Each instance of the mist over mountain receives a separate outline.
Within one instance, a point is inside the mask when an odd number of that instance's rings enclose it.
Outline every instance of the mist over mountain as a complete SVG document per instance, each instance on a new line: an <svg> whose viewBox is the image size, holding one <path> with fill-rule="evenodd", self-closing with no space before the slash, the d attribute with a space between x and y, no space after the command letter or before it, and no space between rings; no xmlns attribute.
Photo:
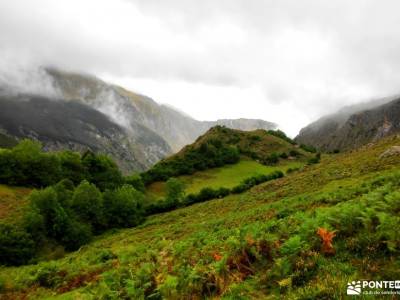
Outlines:
<svg viewBox="0 0 400 300"><path fill-rule="evenodd" d="M40 140L48 150L67 149L83 151L87 149L111 155L125 172L145 170L164 157L178 151L184 146L191 143L199 136L215 125L223 125L235 129L248 130L277 128L276 124L261 120L245 119L209 121L199 121L167 105L161 105L148 97L105 82L91 75L66 72L53 68L39 68L35 70L22 69L8 73L3 71L0 75L0 104L2 108L0 123L0 130L8 138L21 138L26 137Z"/></svg>
<svg viewBox="0 0 400 300"><path fill-rule="evenodd" d="M168 154L171 150L164 140L143 126L137 126L134 134L123 127L115 123L102 113L84 104L77 102L50 99L45 97L23 94L11 96L0 95L0 128L5 136L19 138L28 138L41 141L47 151L53 151L68 149L81 152L90 150L109 154L118 164L123 171L142 170L146 168Z"/></svg>
<svg viewBox="0 0 400 300"><path fill-rule="evenodd" d="M152 99L148 97L105 82L93 76L74 73L63 72L55 69L46 69L53 81L55 89L60 92L63 98L70 100L79 100L110 116L115 122L129 129L133 130L136 123L141 124L163 137L175 152L179 150L184 146L192 142L199 136L215 125L223 125L235 129L249 130L260 129L273 129L278 126L274 123L261 120L239 119L235 120L201 121L196 120L172 107L168 105L160 105Z"/></svg>
<svg viewBox="0 0 400 300"><path fill-rule="evenodd" d="M295 139L297 142L311 145L324 151L345 150L356 148L360 146L377 140L386 136L400 131L399 123L400 121L400 98L398 95L374 100L367 102L345 107L333 114L325 116L303 128Z"/></svg>

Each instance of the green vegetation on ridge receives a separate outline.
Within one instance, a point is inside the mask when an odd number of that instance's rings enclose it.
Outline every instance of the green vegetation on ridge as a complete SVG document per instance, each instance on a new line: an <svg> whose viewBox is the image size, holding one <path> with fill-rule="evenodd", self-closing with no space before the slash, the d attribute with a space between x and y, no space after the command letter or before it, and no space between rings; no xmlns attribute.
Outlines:
<svg viewBox="0 0 400 300"><path fill-rule="evenodd" d="M309 157L309 153L299 148L281 131L274 132L274 131L257 130L248 132L230 129L222 126L217 126L212 128L206 133L198 138L194 144L185 147L178 153L157 163L148 171L142 173L142 177L146 185L159 181L165 181L172 177L177 177L183 175L191 175L198 171L203 171L208 169L220 167L239 162L241 155L259 161L264 164L273 165L278 163L280 159L286 159L290 156L306 158Z"/></svg>

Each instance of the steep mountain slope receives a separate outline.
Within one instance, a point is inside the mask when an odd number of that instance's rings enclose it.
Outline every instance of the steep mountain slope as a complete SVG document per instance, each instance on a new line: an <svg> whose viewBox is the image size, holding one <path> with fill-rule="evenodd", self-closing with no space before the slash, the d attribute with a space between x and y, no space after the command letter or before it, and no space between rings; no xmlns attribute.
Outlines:
<svg viewBox="0 0 400 300"><path fill-rule="evenodd" d="M80 250L58 260L20 267L0 267L1 294L7 299L71 299L112 298L141 299L145 298L184 299L214 298L219 299L341 299L346 297L347 283L356 280L389 280L400 277L399 209L400 155L381 156L387 149L400 144L400 138L391 137L379 141L370 147L366 147L347 153L323 156L321 163L258 186L245 193L193 205L166 213L150 216L144 224L135 228L108 232Z"/></svg>
<svg viewBox="0 0 400 300"><path fill-rule="evenodd" d="M299 134L295 139L297 142L314 146L325 151L332 151L336 149L342 150L353 149L386 136L400 131L400 97L395 98L391 97L359 105L352 106L341 110L335 114L324 117L302 129Z"/></svg>
<svg viewBox="0 0 400 300"><path fill-rule="evenodd" d="M168 106L159 104L150 98L127 90L121 87L109 84L99 79L89 75L64 72L59 70L51 69L46 69L47 73L52 77L54 86L61 94L63 98L80 100L110 116L116 122L122 126L135 129L136 123L148 128L166 140L174 152L179 151L183 146L191 143L199 136L215 125L225 125L231 128L244 130L265 129L272 129L276 128L276 124L261 120L240 119L236 120L223 120L203 122L194 119Z"/></svg>
<svg viewBox="0 0 400 300"><path fill-rule="evenodd" d="M0 130L6 138L1 139L10 144L13 138L29 138L41 141L47 150L54 150L69 149L83 152L89 149L93 151L107 153L116 161L123 171L128 172L134 170L144 170L172 151L165 141L148 129L138 124L133 132L115 123L102 113L86 105L77 102L52 99L37 96L16 94L7 96L3 93L0 97Z"/></svg>

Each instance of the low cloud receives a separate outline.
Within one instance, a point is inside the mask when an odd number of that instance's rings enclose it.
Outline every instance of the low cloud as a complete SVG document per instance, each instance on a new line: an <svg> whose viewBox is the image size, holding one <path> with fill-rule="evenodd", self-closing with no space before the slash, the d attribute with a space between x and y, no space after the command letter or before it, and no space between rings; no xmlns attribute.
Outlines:
<svg viewBox="0 0 400 300"><path fill-rule="evenodd" d="M127 84L129 88L143 92L159 101L172 104L199 119L210 119L217 114L219 118L238 116L263 118L280 124L293 135L306 123L342 106L371 98L399 93L400 81L400 29L398 25L400 3L393 0L382 1L366 0L346 1L311 0L253 1L237 0L203 1L189 0L147 1L131 0L59 0L41 0L29 2L20 0L5 0L0 3L0 80L15 85L18 81L27 89L38 89L25 80L17 80L13 69L23 70L20 65L51 65L67 70L84 71L121 84ZM290 122L288 115L298 117L299 122Z"/></svg>

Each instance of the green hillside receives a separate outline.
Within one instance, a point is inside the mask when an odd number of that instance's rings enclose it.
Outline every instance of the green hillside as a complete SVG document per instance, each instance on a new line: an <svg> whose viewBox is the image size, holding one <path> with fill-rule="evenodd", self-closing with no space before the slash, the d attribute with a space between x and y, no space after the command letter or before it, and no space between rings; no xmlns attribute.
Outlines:
<svg viewBox="0 0 400 300"><path fill-rule="evenodd" d="M143 173L142 178L147 185L159 181L165 181L169 178L184 175L191 175L199 171L206 170L236 163L240 161L241 157L245 157L266 165L276 165L283 162L294 161L299 161L306 162L311 156L310 152L305 151L280 132L260 130L250 131L243 131L231 129L221 126L215 126L201 136L192 144L185 147L179 152L157 163L148 171Z"/></svg>
<svg viewBox="0 0 400 300"><path fill-rule="evenodd" d="M27 202L27 197L32 190L28 188L16 187L12 187L0 184L0 220L5 220L8 222L13 222L17 220L21 215L23 209Z"/></svg>
<svg viewBox="0 0 400 300"><path fill-rule="evenodd" d="M277 170L281 170L285 173L290 168L294 169L302 167L304 163L300 161L289 161L273 166L264 165L254 160L245 157L235 164L230 164L222 167L199 171L191 175L183 175L178 177L184 184L186 193L199 193L204 188L208 187L217 189L221 187L228 188L232 188L237 185L239 185L244 180L250 177L262 174L267 174ZM150 184L147 188L148 194L155 198L165 196L165 182L160 181Z"/></svg>
<svg viewBox="0 0 400 300"><path fill-rule="evenodd" d="M307 166L280 179L272 180L257 186L246 192L196 204L169 212L150 216L139 227L128 229L114 229L96 237L94 241L60 259L26 266L0 268L0 291L5 299L199 299L206 298L227 299L344 299L347 282L360 279L388 280L400 278L400 238L398 230L400 223L400 155L394 151L389 155L380 156L391 147L400 144L400 138L393 137L355 151L327 156L323 156L320 163Z"/></svg>

